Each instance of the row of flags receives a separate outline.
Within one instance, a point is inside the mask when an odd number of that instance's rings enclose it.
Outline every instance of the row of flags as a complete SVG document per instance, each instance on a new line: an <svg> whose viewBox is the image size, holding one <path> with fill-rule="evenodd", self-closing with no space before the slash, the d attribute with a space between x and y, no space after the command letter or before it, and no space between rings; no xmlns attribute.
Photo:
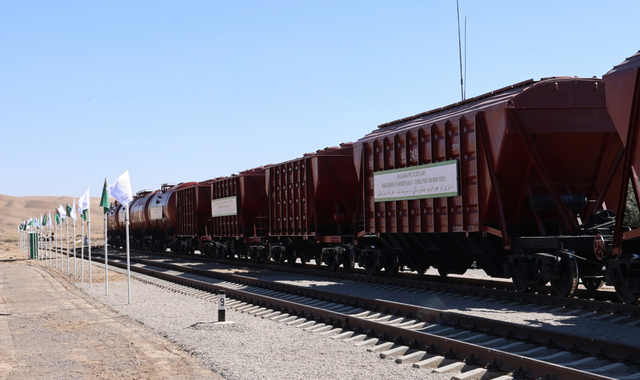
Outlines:
<svg viewBox="0 0 640 380"><path fill-rule="evenodd" d="M90 191L88 188L78 200L78 208L76 212L76 205L75 198L71 205L67 204L66 208L61 205L56 209L52 219L51 211L50 209L48 214L41 215L40 218L36 217L28 219L19 225L19 230L25 230L29 227L39 228L53 225L54 222L59 224L68 217L76 221L79 213L83 221L87 221L87 216L89 207ZM106 180L105 181L100 202L100 206L103 207L104 213L107 213L110 207L108 196L108 188Z"/></svg>
<svg viewBox="0 0 640 380"><path fill-rule="evenodd" d="M128 297L128 303L131 304L130 256L129 249L129 204L133 199L133 195L128 170L127 170L110 185L105 181L99 206L103 208L104 220L104 232L105 240L104 244L105 262L105 294L108 295L108 265L107 242L107 213L110 208L109 195L110 195L120 202L126 209L127 265ZM42 215L38 218L31 218L18 226L20 232L25 231L32 226L38 228L49 226L50 229L55 223L60 225L64 219L69 218L74 220L73 226L74 230L74 274L75 272L75 222L78 218L77 213L89 226L89 234L88 236L89 242L91 237L90 218L90 201L89 188L88 188L78 200L76 209L75 197L71 205L67 204L66 208L61 205L56 209L53 217L50 209L48 214ZM68 236L68 219L67 222L67 270L69 273L69 261L70 255ZM91 286L91 245L89 245L89 282ZM82 277L84 280L84 259L82 259ZM26 233L21 234L21 243L23 236L26 240ZM82 223L83 235L84 237L84 223ZM82 244L82 252L84 252L84 244ZM57 253L56 255L56 267L57 265Z"/></svg>
<svg viewBox="0 0 640 380"><path fill-rule="evenodd" d="M59 225L67 216L76 221L78 212L83 221L87 221L87 216L90 205L90 191L88 187L87 189L78 200L78 208L76 211L76 205L75 198L71 205L67 204L66 208L61 205L56 209L53 218L50 209L48 214L40 215L40 217L32 217L22 223L18 226L19 231L25 230L29 227L39 228L53 225L54 221ZM110 186L105 179L101 199L99 206L103 207L103 213L107 213L110 207L109 200L109 194L125 206L133 200L131 185L128 170L127 170Z"/></svg>

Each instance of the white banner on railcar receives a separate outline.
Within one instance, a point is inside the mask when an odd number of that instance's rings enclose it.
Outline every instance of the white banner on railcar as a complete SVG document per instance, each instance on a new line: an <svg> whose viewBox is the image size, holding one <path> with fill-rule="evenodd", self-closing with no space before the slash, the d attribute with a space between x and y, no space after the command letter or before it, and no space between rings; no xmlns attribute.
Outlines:
<svg viewBox="0 0 640 380"><path fill-rule="evenodd" d="M163 208L164 207L160 206L149 207L149 213L150 219L154 220L158 220L163 219Z"/></svg>
<svg viewBox="0 0 640 380"><path fill-rule="evenodd" d="M212 200L212 217L228 216L232 216L237 215L237 199L236 195L231 197L223 198Z"/></svg>
<svg viewBox="0 0 640 380"><path fill-rule="evenodd" d="M383 171L374 173L374 202L406 200L427 198L450 197L459 195L457 160L452 160L437 163Z"/></svg>

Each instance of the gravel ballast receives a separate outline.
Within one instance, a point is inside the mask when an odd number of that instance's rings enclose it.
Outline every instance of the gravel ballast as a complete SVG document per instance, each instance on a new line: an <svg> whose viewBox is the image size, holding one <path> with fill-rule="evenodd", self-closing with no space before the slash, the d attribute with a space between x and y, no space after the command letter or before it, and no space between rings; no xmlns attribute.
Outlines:
<svg viewBox="0 0 640 380"><path fill-rule="evenodd" d="M378 354L349 343L337 341L326 336L240 312L230 309L226 310L226 320L234 323L225 325L217 324L217 303L163 289L156 286L132 280L132 304L127 304L127 281L109 283L109 296L105 296L104 283L94 283L91 289L87 283L77 283L78 287L91 297L154 330L182 347L204 362L206 366L226 379L352 379L450 379L452 374L433 373L428 369L417 369L408 364L398 364L391 359L381 359Z"/></svg>

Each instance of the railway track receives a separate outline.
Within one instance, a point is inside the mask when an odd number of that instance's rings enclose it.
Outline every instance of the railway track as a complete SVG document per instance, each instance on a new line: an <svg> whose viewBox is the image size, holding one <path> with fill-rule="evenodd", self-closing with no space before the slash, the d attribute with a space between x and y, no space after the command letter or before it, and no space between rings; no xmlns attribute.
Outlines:
<svg viewBox="0 0 640 380"><path fill-rule="evenodd" d="M164 287L177 287L178 291L213 299L212 293L224 290L232 300L227 305L240 311L283 322L365 347L385 358L394 358L399 363L403 363L440 372L453 371L455 379L480 378L501 378L584 379L603 379L608 378L629 379L640 378L639 368L635 363L640 360L638 347L602 341L503 322L390 301L375 300L253 278L248 276L217 272L133 258L132 270L143 274L145 282L162 281ZM109 265L125 266L117 260ZM167 281L179 285L168 285Z"/></svg>
<svg viewBox="0 0 640 380"><path fill-rule="evenodd" d="M550 287L542 287L536 292L517 292L510 281L452 276L445 278L439 276L403 274L397 277L390 278L385 276L366 276L364 270L347 273L340 271L334 272L312 265L302 265L284 266L260 264L246 261L210 259L205 257L152 254L140 251L139 255L151 257L160 257L218 263L228 265L240 265L254 269L263 269L309 276L316 276L345 281L351 281L369 283L384 286L397 286L416 289L485 298L500 301L519 302L524 304L539 305L545 305L557 309L562 308L568 313L574 313L578 311L596 313L600 316L605 315L630 322L640 317L640 306L623 304L618 299L614 291L602 290L595 292L584 289L579 290L575 297L570 298L554 296Z"/></svg>

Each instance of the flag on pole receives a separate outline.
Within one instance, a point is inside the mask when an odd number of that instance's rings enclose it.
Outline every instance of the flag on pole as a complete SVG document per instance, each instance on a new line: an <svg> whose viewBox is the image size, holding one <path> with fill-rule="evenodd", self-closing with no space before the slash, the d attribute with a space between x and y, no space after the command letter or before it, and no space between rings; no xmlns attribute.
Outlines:
<svg viewBox="0 0 640 380"><path fill-rule="evenodd" d="M79 210L81 214L82 219L85 221L87 220L87 211L90 207L90 203L89 188L87 188L87 189L83 194L78 201Z"/></svg>
<svg viewBox="0 0 640 380"><path fill-rule="evenodd" d="M57 209L56 208L56 212L54 217L57 224L60 224L61 223L61 219L59 210Z"/></svg>
<svg viewBox="0 0 640 380"><path fill-rule="evenodd" d="M52 219L51 218L51 210L49 210L48 219L48 224L50 227L53 223Z"/></svg>
<svg viewBox="0 0 640 380"><path fill-rule="evenodd" d="M65 210L63 206L61 204L58 209L59 217L63 220L65 219L67 215Z"/></svg>
<svg viewBox="0 0 640 380"><path fill-rule="evenodd" d="M73 220L77 220L76 216L75 203L75 198L72 203L73 206L67 204L66 209L68 217L72 218Z"/></svg>
<svg viewBox="0 0 640 380"><path fill-rule="evenodd" d="M42 226L44 226L42 227L47 226L48 221L47 216L47 214L44 214L42 221Z"/></svg>
<svg viewBox="0 0 640 380"><path fill-rule="evenodd" d="M125 206L129 204L133 199L131 185L128 170L126 170L113 184L108 187L109 194Z"/></svg>
<svg viewBox="0 0 640 380"><path fill-rule="evenodd" d="M105 178L104 187L103 185L102 195L100 203L100 205L103 209L103 214L107 213L110 207L108 196L107 188L108 184Z"/></svg>

